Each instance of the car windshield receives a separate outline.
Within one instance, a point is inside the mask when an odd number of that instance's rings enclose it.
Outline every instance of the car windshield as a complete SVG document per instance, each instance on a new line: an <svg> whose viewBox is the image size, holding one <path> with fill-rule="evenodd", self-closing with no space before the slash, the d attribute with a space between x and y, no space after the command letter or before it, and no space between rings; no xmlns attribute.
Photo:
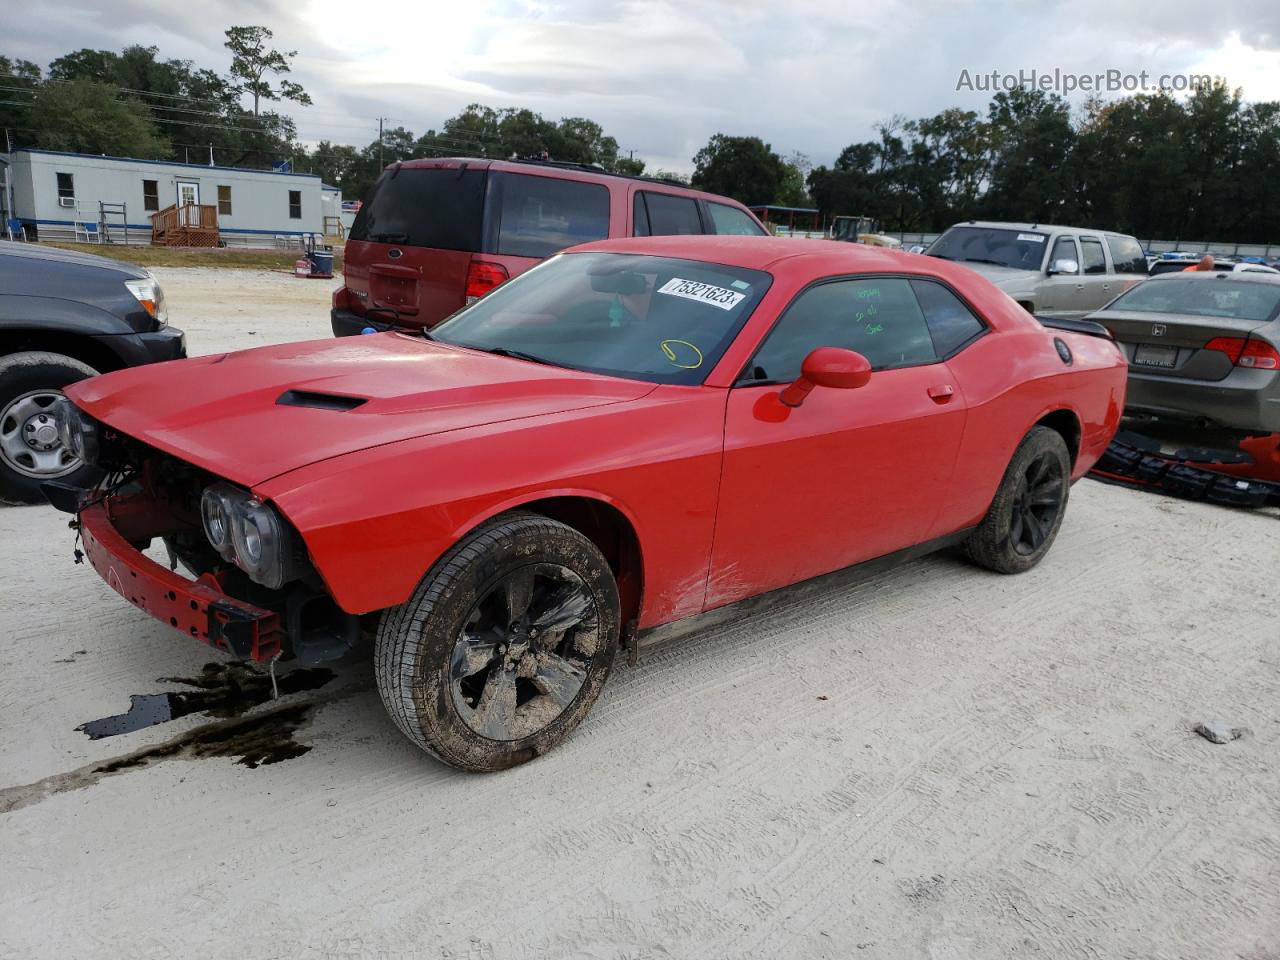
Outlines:
<svg viewBox="0 0 1280 960"><path fill-rule="evenodd" d="M658 383L697 384L703 381L761 299L772 279L768 273L725 265L630 254L586 253L559 255L503 285L430 332L433 340L558 366Z"/></svg>
<svg viewBox="0 0 1280 960"><path fill-rule="evenodd" d="M925 251L928 255L959 262L978 263L1027 270L1039 270L1044 258L1047 234L1035 231L971 226L956 226L948 229Z"/></svg>
<svg viewBox="0 0 1280 960"><path fill-rule="evenodd" d="M1111 303L1106 309L1131 312L1169 313L1209 317L1226 317L1262 322L1272 318L1280 307L1280 283L1234 280L1224 277L1198 274L1146 281L1137 285Z"/></svg>

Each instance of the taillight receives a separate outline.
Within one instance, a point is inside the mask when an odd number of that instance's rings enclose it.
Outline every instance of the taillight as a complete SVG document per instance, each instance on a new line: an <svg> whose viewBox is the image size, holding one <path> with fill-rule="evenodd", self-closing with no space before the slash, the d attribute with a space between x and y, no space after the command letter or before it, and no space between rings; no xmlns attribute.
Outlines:
<svg viewBox="0 0 1280 960"><path fill-rule="evenodd" d="M1250 339L1245 343L1243 351L1236 362L1236 366L1268 370L1275 370L1280 369L1280 352L1268 342Z"/></svg>
<svg viewBox="0 0 1280 960"><path fill-rule="evenodd" d="M343 285L335 289L332 294L332 309L336 311L345 311L350 309L350 297L348 289Z"/></svg>
<svg viewBox="0 0 1280 960"><path fill-rule="evenodd" d="M483 261L472 261L468 268L465 291L466 303L469 304L480 298L510 278L507 269L501 264Z"/></svg>
<svg viewBox="0 0 1280 960"><path fill-rule="evenodd" d="M1203 349L1219 351L1227 355L1233 365L1248 368L1272 370L1280 369L1280 356L1275 347L1264 341L1243 338L1219 337L1209 341Z"/></svg>
<svg viewBox="0 0 1280 960"><path fill-rule="evenodd" d="M1233 366L1238 360L1246 342L1244 338L1217 337L1210 340L1202 349L1219 351L1226 354Z"/></svg>

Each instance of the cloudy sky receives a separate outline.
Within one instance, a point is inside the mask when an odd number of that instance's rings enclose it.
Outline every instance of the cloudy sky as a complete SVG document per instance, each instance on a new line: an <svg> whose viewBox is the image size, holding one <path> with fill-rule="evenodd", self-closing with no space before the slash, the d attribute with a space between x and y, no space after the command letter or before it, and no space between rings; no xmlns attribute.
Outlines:
<svg viewBox="0 0 1280 960"><path fill-rule="evenodd" d="M830 162L845 144L872 136L872 125L895 114L920 117L950 106L982 109L991 93L956 88L961 77L1025 71L1087 73L1148 71L1153 84L1162 75L1208 74L1223 77L1251 100L1280 100L1280 2L1204 4L1203 0L986 0L880 0L869 4L840 0L384 0L210 0L197 4L157 0L42 0L38 9L10 0L0 14L0 53L45 65L57 55L82 47L117 49L131 43L156 45L162 56L187 59L222 72L229 63L221 32L229 25L264 24L274 29L279 49L298 49L293 78L309 88L316 105L292 109L302 140L366 143L375 138L378 115L421 134L471 102L532 107L550 118L586 115L654 168L688 171L692 154L715 132L760 135L782 154L802 151L817 163Z"/></svg>

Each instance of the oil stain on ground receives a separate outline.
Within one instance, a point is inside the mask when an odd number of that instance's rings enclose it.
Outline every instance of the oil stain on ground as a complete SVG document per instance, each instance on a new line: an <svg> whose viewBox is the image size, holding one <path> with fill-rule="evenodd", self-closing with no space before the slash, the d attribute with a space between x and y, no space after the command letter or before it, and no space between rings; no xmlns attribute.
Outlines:
<svg viewBox="0 0 1280 960"><path fill-rule="evenodd" d="M179 738L97 766L92 772L96 774L109 774L142 767L170 758L235 757L239 763L252 768L301 756L312 748L297 742L293 735L308 718L315 704L302 703L231 722L205 725Z"/></svg>
<svg viewBox="0 0 1280 960"><path fill-rule="evenodd" d="M261 701L244 702L233 700L234 706L218 707L232 712L229 719L217 719L179 734L169 740L109 760L96 762L28 784L0 789L0 815L18 810L58 794L90 787L106 777L147 767L170 759L233 758L242 765L253 768L301 756L311 749L310 745L298 743L294 736L320 706L367 692L370 684L363 682L319 694L306 702L267 707L247 716L236 716ZM327 670L319 669L313 671L294 671L305 675L295 682L316 683ZM315 688L287 686L281 678L280 692Z"/></svg>
<svg viewBox="0 0 1280 960"><path fill-rule="evenodd" d="M195 689L165 693L132 695L128 712L87 722L75 728L94 740L125 734L196 713L222 719L239 717L252 708L273 699L272 681L269 675L254 671L244 664L235 662L223 663L214 662L206 665L199 676L190 678L172 677L161 678L160 682L178 683ZM336 676L331 670L319 668L293 670L277 680L279 695L319 689Z"/></svg>

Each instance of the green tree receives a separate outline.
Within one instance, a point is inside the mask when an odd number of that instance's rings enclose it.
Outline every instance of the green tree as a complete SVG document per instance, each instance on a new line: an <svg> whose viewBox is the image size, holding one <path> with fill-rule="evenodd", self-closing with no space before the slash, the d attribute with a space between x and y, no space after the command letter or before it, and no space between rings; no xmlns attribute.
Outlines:
<svg viewBox="0 0 1280 960"><path fill-rule="evenodd" d="M117 98L114 87L80 80L45 84L37 90L28 114L36 145L41 148L65 151L159 159L169 155L170 145L156 128L147 109L137 101Z"/></svg>
<svg viewBox="0 0 1280 960"><path fill-rule="evenodd" d="M342 188L345 199L360 199L374 178L376 163L372 163L353 146L322 140L316 146L314 150L308 153L306 162L310 171L320 176L324 182Z"/></svg>
<svg viewBox="0 0 1280 960"><path fill-rule="evenodd" d="M982 202L987 215L995 219L1045 222L1071 222L1078 214L1071 160L1076 138L1067 102L1059 95L1019 87L997 93L988 109L992 155L989 187Z"/></svg>
<svg viewBox="0 0 1280 960"><path fill-rule="evenodd" d="M40 69L35 63L20 59L13 60L0 54L0 74L4 74L2 85L10 88L0 100L0 115L0 124L16 142L21 142L21 138L27 131L17 129L27 126L29 106L41 81ZM0 148L5 147L4 142L0 140Z"/></svg>
<svg viewBox="0 0 1280 960"><path fill-rule="evenodd" d="M807 188L807 179L813 168L812 163L807 155L799 152L794 152L783 161L783 178L776 197L776 203L787 206L802 207L810 206L813 202Z"/></svg>
<svg viewBox="0 0 1280 960"><path fill-rule="evenodd" d="M114 84L118 82L119 55L111 51L83 48L58 58L49 63L48 78L55 81L86 80L99 83Z"/></svg>
<svg viewBox="0 0 1280 960"><path fill-rule="evenodd" d="M730 136L717 132L693 158L695 168L691 181L694 187L728 196L748 205L770 204L775 202L784 181L785 171L783 162L770 146L757 137Z"/></svg>
<svg viewBox="0 0 1280 960"><path fill-rule="evenodd" d="M231 76L230 86L239 93L250 95L253 101L253 117L259 117L261 100L288 100L303 105L311 105L311 98L301 85L282 78L277 86L273 86L267 75L284 75L291 71L291 61L298 51L283 52L268 48L267 44L273 37L273 32L265 26L234 26L224 31L228 41L224 44L232 53Z"/></svg>

